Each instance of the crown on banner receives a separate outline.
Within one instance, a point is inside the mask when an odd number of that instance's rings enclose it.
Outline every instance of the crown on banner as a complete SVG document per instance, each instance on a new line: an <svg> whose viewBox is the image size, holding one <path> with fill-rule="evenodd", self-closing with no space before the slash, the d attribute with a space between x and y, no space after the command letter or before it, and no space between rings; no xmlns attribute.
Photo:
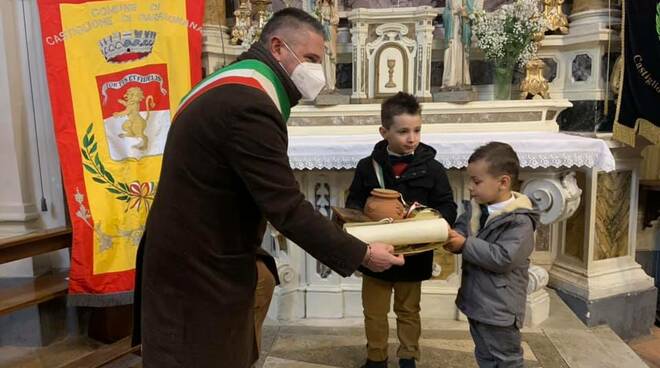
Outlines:
<svg viewBox="0 0 660 368"><path fill-rule="evenodd" d="M116 32L104 38L99 41L99 46L103 55L107 62L115 63L126 62L141 59L149 55L152 51L156 37L156 32L143 30L134 30L126 32Z"/></svg>

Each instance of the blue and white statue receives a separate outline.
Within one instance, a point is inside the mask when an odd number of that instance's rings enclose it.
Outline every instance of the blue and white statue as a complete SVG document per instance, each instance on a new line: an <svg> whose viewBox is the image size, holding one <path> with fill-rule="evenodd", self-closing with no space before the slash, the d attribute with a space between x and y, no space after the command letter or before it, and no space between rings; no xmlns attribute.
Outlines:
<svg viewBox="0 0 660 368"><path fill-rule="evenodd" d="M446 3L443 14L444 35L445 41L444 62L444 66L442 82L442 89L447 90L463 89L471 85L469 66L469 58L472 34L471 23L469 16L482 7L483 7L483 0L446 0Z"/></svg>

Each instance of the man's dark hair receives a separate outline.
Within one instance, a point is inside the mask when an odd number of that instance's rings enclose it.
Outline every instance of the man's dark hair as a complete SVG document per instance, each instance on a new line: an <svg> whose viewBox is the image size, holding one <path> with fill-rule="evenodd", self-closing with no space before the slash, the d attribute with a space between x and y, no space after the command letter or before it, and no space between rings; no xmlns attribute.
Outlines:
<svg viewBox="0 0 660 368"><path fill-rule="evenodd" d="M277 32L285 28L297 31L304 27L308 27L308 29L324 37L324 31L320 22L313 16L301 9L291 7L287 7L274 13L271 18L264 27L260 36L259 41L263 46L267 47L270 40Z"/></svg>
<svg viewBox="0 0 660 368"><path fill-rule="evenodd" d="M520 166L519 159L516 153L510 145L500 142L490 142L477 148L469 158L467 163L483 160L488 164L488 173L494 176L505 175L509 175L511 178L511 186L515 187L518 181L518 178Z"/></svg>
<svg viewBox="0 0 660 368"><path fill-rule="evenodd" d="M414 115L421 115L421 107L416 98L408 93L402 92L398 92L397 94L385 100L381 106L381 124L385 129L389 129L393 123L393 118L396 116L405 114Z"/></svg>

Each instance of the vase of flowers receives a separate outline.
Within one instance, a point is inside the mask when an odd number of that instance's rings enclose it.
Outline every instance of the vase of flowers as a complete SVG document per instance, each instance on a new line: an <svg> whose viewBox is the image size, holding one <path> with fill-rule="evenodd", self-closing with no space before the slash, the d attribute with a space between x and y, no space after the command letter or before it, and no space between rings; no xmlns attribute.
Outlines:
<svg viewBox="0 0 660 368"><path fill-rule="evenodd" d="M511 89L513 70L516 65L524 66L536 54L537 46L533 40L536 33L543 32L546 28L546 22L540 10L540 4L538 0L517 0L510 4L506 4L494 11L488 13L482 10L475 12L471 17L473 31L477 39L477 45L484 53L486 59L491 61L494 66L495 99L511 99Z"/></svg>

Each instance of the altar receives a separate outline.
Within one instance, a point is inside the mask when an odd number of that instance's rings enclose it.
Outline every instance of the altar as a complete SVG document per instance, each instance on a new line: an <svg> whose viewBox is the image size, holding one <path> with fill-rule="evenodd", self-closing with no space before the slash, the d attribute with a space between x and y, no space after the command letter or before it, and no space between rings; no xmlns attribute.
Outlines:
<svg viewBox="0 0 660 368"><path fill-rule="evenodd" d="M538 75L548 86L541 99L494 101L493 73L473 41L469 46L471 80L476 99L466 103L433 102L432 94L441 88L445 29L438 19L445 9L428 6L375 9L337 9L336 36L336 93L350 98L351 104L324 106L306 100L292 110L288 125L290 162L304 194L318 211L330 219L332 206L343 206L357 161L371 153L374 144L379 141L380 105L382 99L402 89L422 101L422 141L436 149L436 158L447 168L456 203L469 199L465 169L469 155L477 147L492 140L511 144L521 159L520 190L535 200L542 213L542 224L537 230L528 290L526 326L538 325L551 314L546 286L552 287L588 327L606 322L623 338L641 335L652 324L656 293L652 280L635 260L640 151L615 142L608 133L595 133L602 122L603 109L610 97L609 75L619 43L618 32L611 29L620 23L620 10L574 4L577 11L566 18L557 2L544 2L554 31L539 41L538 56L545 66ZM281 285L276 289L269 315L277 320L362 317L360 273L343 279L270 227L261 245L276 257ZM422 285L422 316L446 319L464 318L453 304L460 284L461 257L441 250L435 253L433 278ZM203 61L207 74L233 61L249 44L230 44L227 27L206 24ZM513 91L520 90L524 74L513 78ZM314 4L302 1L302 8L313 13Z"/></svg>
<svg viewBox="0 0 660 368"><path fill-rule="evenodd" d="M582 265L585 273L598 256L590 260L584 257L596 244L590 224L596 221L596 212L591 210L599 196L608 195L603 189L592 189L612 176L627 176L626 186L609 190L626 190L626 200L619 205L633 206L635 192L630 184L636 179L633 166L615 158L616 150L608 140L559 132L555 117L571 105L567 100L540 100L536 101L482 101L459 105L444 103L424 103L422 141L437 150L436 159L446 166L457 204L469 198L465 168L468 157L476 147L490 141L502 141L511 144L519 155L523 169L521 189L537 200L543 212L545 222L537 232L537 246L532 258L535 265L530 270L529 325L539 324L549 313L544 287L553 280L554 271L560 272L563 260L571 265ZM378 106L366 104L321 108L303 105L293 109L289 129L289 156L302 190L318 211L331 217L331 206L343 206L352 177L352 170L360 158L367 156L380 138L377 133ZM262 245L277 255L283 283L277 290L270 316L280 319L360 317L362 313L359 274L343 279L272 229ZM460 257L438 250L435 257L434 277L422 286L422 316L450 319L461 318L454 301L460 282ZM626 269L630 277L639 281L637 286L647 290L652 281L638 266ZM635 264L629 248L619 261L631 266ZM581 225L581 233L587 238L577 240L572 232ZM581 263L574 256L583 252ZM590 286L583 291L588 294ZM498 116L500 110L507 111Z"/></svg>

